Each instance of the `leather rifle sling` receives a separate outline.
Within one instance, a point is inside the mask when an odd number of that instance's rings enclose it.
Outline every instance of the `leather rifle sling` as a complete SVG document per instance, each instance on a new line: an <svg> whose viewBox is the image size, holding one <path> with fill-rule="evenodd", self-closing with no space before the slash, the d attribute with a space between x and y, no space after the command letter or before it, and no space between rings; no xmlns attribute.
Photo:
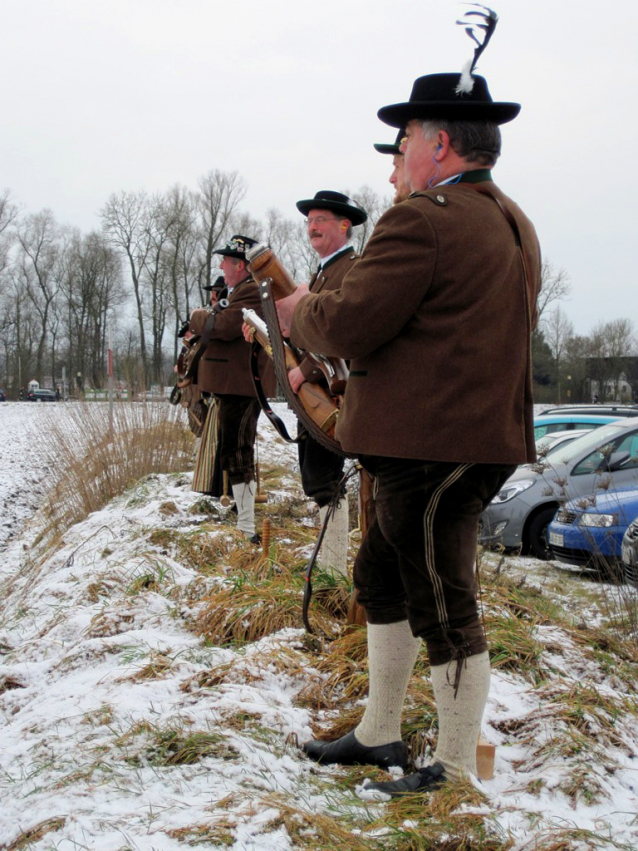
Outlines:
<svg viewBox="0 0 638 851"><path fill-rule="evenodd" d="M295 438L291 437L283 420L274 412L264 392L259 371L258 357L262 347L258 340L254 340L251 347L251 368L253 381L257 398L261 408L275 429L286 442L293 443L297 443L304 438L299 437Z"/></svg>
<svg viewBox="0 0 638 851"><path fill-rule="evenodd" d="M518 247L522 262L523 272L525 285L524 290L524 296L526 311L526 318L528 325L528 330L531 335L533 324L533 318L529 301L529 287L531 280L531 276L526 255L523 246L519 226L513 214L497 197L488 192L481 189L476 189L476 191L485 196L492 199L497 205L513 232L515 239L516 246Z"/></svg>

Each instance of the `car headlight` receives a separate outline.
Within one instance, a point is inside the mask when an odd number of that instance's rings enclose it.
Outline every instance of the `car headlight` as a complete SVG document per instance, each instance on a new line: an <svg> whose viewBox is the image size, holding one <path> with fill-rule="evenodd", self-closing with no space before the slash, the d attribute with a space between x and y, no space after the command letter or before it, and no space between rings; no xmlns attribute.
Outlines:
<svg viewBox="0 0 638 851"><path fill-rule="evenodd" d="M505 484L498 494L493 499L491 503L495 505L504 503L509 501L535 484L536 479L528 479Z"/></svg>
<svg viewBox="0 0 638 851"><path fill-rule="evenodd" d="M618 516L613 514L582 513L580 520L580 524L584 526L602 528L614 526L618 524Z"/></svg>

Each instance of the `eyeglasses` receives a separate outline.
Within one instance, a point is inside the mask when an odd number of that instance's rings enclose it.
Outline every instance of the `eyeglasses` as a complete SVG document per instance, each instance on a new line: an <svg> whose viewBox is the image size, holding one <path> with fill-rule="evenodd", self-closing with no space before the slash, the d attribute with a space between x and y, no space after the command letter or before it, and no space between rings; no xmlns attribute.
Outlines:
<svg viewBox="0 0 638 851"><path fill-rule="evenodd" d="M337 220L338 217L334 216L329 216L317 215L319 216L309 217L304 220L307 226L314 223L318 224L322 224L330 220Z"/></svg>

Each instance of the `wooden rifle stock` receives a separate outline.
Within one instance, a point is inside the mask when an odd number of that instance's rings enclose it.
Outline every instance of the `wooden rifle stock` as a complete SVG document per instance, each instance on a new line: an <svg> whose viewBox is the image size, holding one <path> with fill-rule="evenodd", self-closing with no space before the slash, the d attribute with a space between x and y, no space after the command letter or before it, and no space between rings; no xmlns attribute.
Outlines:
<svg viewBox="0 0 638 851"><path fill-rule="evenodd" d="M327 391L319 384L304 382L300 387L297 393L299 401L309 416L325 435L334 440L334 435L338 410L334 401ZM244 310L244 321L252 330L252 335L271 358L273 356L271 343L266 330L260 323L259 318L253 311ZM287 370L298 366L299 362L294 350L288 345L284 344L285 365Z"/></svg>
<svg viewBox="0 0 638 851"><path fill-rule="evenodd" d="M263 243L259 243L247 252L246 256L249 261L249 270L258 283L268 278L272 281L272 287L273 297L277 300L284 298L292 294L296 288L295 282L281 263L271 248Z"/></svg>

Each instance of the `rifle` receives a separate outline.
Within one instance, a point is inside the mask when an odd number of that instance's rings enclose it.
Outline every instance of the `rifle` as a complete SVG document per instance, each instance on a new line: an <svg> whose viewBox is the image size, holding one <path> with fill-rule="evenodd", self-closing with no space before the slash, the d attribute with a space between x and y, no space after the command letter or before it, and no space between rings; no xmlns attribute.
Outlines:
<svg viewBox="0 0 638 851"><path fill-rule="evenodd" d="M258 283L266 323L261 330L261 337L267 339L266 351L272 357L279 386L289 405L312 437L323 446L340 455L347 455L335 438L334 431L348 373L345 363L340 359L298 352L281 334L274 302L289 295L296 289L296 284L269 246L260 242L246 253L250 272ZM330 392L326 392L320 385L304 382L296 395L292 390L288 380L288 370L299 365L302 357L310 357L321 370L326 378ZM266 413L270 417L268 410L261 404Z"/></svg>
<svg viewBox="0 0 638 851"><path fill-rule="evenodd" d="M282 392L288 403L312 437L331 451L345 455L335 437L335 430L340 400L331 394L320 384L304 382L295 395L288 381L288 370L299 365L300 357L299 353L279 335L273 340L270 335L268 326L253 310L243 309L244 323L250 327L253 341L263 348L273 360L278 381ZM289 442L299 442L289 436L284 424L275 414L263 394L256 369L257 365L255 346L253 346L252 361L256 392L262 408L282 437Z"/></svg>

